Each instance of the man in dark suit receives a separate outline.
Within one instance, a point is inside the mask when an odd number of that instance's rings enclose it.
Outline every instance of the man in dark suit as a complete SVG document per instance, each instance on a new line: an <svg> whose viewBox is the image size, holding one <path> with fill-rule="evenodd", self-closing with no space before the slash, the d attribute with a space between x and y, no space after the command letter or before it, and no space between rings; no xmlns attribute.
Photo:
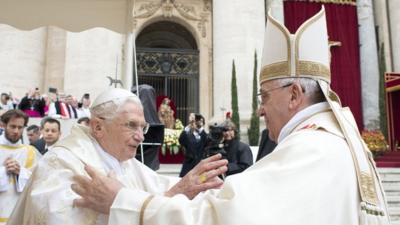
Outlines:
<svg viewBox="0 0 400 225"><path fill-rule="evenodd" d="M258 161L265 156L269 154L273 151L276 146L276 143L271 140L268 135L269 132L268 129L264 129L262 132L261 137L261 139L258 152L257 155L256 161Z"/></svg>
<svg viewBox="0 0 400 225"><path fill-rule="evenodd" d="M179 142L184 149L184 161L182 165L181 171L179 176L183 177L200 162L203 158L204 154L204 150L206 146L207 142L207 134L204 129L204 125L205 121L203 116L199 114L195 114L191 113L189 117L189 125L187 125L180 135Z"/></svg>
<svg viewBox="0 0 400 225"><path fill-rule="evenodd" d="M46 117L42 119L41 124L40 130L42 134L42 138L33 143L32 145L43 155L49 150L52 145L58 141L61 135L60 122L56 119L50 117Z"/></svg>

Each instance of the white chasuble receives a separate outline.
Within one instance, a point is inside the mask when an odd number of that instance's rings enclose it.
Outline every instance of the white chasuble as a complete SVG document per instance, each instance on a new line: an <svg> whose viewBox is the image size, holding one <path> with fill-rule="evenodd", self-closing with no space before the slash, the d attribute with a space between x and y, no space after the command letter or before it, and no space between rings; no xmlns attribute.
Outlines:
<svg viewBox="0 0 400 225"><path fill-rule="evenodd" d="M4 225L7 221L23 190L31 174L31 170L36 163L37 157L37 152L33 146L28 145L24 145L19 142L15 143L10 142L2 135L0 138L0 225ZM10 174L7 174L5 166L3 164L7 158L13 158L19 163L20 167L20 173L18 176Z"/></svg>
<svg viewBox="0 0 400 225"><path fill-rule="evenodd" d="M246 225L359 225L359 194L357 182L352 156L334 117L326 105L305 112L302 118L292 123L291 128L281 140L275 150L242 173L227 177L221 191L209 191L191 201L181 194L170 198L158 195L149 197L149 193L126 189L119 192L113 204L110 215L110 222L115 225ZM129 218L129 220L118 220L119 215Z"/></svg>
<svg viewBox="0 0 400 225"><path fill-rule="evenodd" d="M76 174L88 176L84 169L85 164L89 165L105 174L112 170L116 172L118 178L127 188L144 190L152 193L161 195L176 183L178 179L164 176L160 176L135 159L128 160L121 163L115 163L115 159L108 155L99 154L102 149L90 135L88 128L77 125L71 130L71 134L67 137L54 145L51 151L46 154L38 164L32 175L32 179L30 181L10 219L9 225L93 225L108 224L108 216L100 214L88 209L73 207L73 200L80 197L71 190L72 178Z"/></svg>

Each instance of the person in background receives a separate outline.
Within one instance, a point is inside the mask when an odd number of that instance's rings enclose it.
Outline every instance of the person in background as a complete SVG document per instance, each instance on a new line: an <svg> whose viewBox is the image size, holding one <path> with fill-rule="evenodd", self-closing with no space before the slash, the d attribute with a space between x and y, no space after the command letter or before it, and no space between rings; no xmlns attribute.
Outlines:
<svg viewBox="0 0 400 225"><path fill-rule="evenodd" d="M33 146L21 144L21 139L23 131L29 120L28 116L20 110L13 110L15 109L6 111L1 117L1 121L4 123L5 129L3 133L0 137L0 225L5 225L13 209L31 174L31 171L36 164L37 156L36 151Z"/></svg>
<svg viewBox="0 0 400 225"><path fill-rule="evenodd" d="M41 98L39 88L30 91L29 92L26 96L22 98L20 103L19 105L19 109L26 113L29 117L42 117L44 116L44 112L45 102L43 98Z"/></svg>
<svg viewBox="0 0 400 225"><path fill-rule="evenodd" d="M40 135L41 135L39 126L35 125L29 125L31 126L27 127L27 135L29 142L30 145L33 145L33 143L40 139Z"/></svg>
<svg viewBox="0 0 400 225"><path fill-rule="evenodd" d="M1 95L0 104L0 109L7 110L15 109L14 108L14 106L12 101L10 95L6 93L2 93Z"/></svg>
<svg viewBox="0 0 400 225"><path fill-rule="evenodd" d="M90 98L90 94L88 93L86 93L82 96L81 101L78 105L78 117L80 118L82 117L86 117L90 118L90 109L89 109L91 102Z"/></svg>
<svg viewBox="0 0 400 225"><path fill-rule="evenodd" d="M69 118L77 119L79 117L78 114L78 104L77 100L74 96L70 95L67 95L66 98L65 102L66 104L69 115Z"/></svg>
<svg viewBox="0 0 400 225"><path fill-rule="evenodd" d="M50 104L51 104L51 100L49 96L45 94L43 94L42 97L45 102L44 111L44 115L47 116L48 116Z"/></svg>
<svg viewBox="0 0 400 225"><path fill-rule="evenodd" d="M54 118L69 119L70 117L69 108L68 110L68 105L66 102L66 98L64 94L62 93L58 94L57 93L55 101L50 103L49 107L48 116Z"/></svg>
<svg viewBox="0 0 400 225"><path fill-rule="evenodd" d="M33 144L39 152L43 155L58 141L61 136L61 125L59 121L58 120L51 117L46 117L42 119L41 124L40 131L42 135L42 138L37 141Z"/></svg>
<svg viewBox="0 0 400 225"><path fill-rule="evenodd" d="M276 143L272 140L269 137L269 133L268 129L264 129L261 134L261 138L259 148L256 159L256 161L258 161L272 152L276 146ZM263 114L259 115L262 116L263 116Z"/></svg>
<svg viewBox="0 0 400 225"><path fill-rule="evenodd" d="M226 158L228 161L228 169L225 176L227 176L243 172L245 170L253 164L253 158L251 150L249 145L242 142L236 137L236 132L238 132L234 123L230 119L226 119L219 127L223 127L223 139L224 149L226 153Z"/></svg>
<svg viewBox="0 0 400 225"><path fill-rule="evenodd" d="M205 123L203 115L191 113L189 116L189 123L184 129L180 135L179 140L180 145L184 147L184 161L182 165L181 171L179 176L182 177L184 176L200 162L204 155L204 150L207 143L207 134L204 129L204 125Z"/></svg>

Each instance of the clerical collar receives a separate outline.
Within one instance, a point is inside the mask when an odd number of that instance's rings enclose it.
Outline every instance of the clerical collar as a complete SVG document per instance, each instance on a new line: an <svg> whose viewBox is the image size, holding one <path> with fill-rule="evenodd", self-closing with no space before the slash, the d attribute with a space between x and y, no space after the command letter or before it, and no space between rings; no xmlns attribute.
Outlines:
<svg viewBox="0 0 400 225"><path fill-rule="evenodd" d="M329 109L329 104L326 102L323 102L315 104L309 106L295 114L281 130L281 131L278 138L278 143L280 143L283 139L287 137L298 124L302 122L309 117L309 116L319 112L325 111L325 110Z"/></svg>
<svg viewBox="0 0 400 225"><path fill-rule="evenodd" d="M2 135L0 135L0 144L3 145L15 147L21 145L21 139L20 139L15 143L10 142L5 136L5 132L4 130Z"/></svg>
<svg viewBox="0 0 400 225"><path fill-rule="evenodd" d="M104 168L106 171L106 173L110 173L108 172L113 171L117 174L115 175L122 175L123 173L122 164L114 157L108 153L101 147L97 141L92 139L92 141L94 145L96 150L102 159L102 161Z"/></svg>

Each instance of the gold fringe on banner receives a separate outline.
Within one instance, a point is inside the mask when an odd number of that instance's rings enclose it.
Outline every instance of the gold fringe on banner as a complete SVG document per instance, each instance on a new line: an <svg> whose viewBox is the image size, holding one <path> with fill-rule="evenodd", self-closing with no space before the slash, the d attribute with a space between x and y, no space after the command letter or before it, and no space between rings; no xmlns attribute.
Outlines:
<svg viewBox="0 0 400 225"><path fill-rule="evenodd" d="M289 2L292 1L304 1L320 3L327 3L334 4L351 5L356 6L356 0L284 0Z"/></svg>

